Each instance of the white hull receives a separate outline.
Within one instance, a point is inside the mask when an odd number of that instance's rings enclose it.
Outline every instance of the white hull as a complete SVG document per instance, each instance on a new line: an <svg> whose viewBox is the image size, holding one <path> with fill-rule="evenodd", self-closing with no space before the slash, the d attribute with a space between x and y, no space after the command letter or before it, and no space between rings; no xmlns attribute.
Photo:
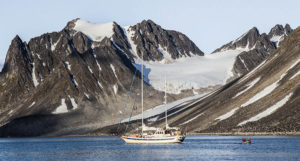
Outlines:
<svg viewBox="0 0 300 161"><path fill-rule="evenodd" d="M178 143L182 143L184 141L185 137L186 136L179 135L175 135L177 136L160 137L129 137L125 136L121 137L126 143L133 144L165 144Z"/></svg>

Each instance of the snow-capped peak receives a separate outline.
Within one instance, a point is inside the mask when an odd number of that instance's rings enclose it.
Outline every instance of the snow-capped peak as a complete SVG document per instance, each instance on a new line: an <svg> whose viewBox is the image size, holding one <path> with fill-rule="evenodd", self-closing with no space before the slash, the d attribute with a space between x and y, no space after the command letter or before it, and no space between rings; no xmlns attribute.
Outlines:
<svg viewBox="0 0 300 161"><path fill-rule="evenodd" d="M75 23L74 30L79 31L83 33L88 36L88 37L94 41L102 41L105 37L110 38L114 34L113 30L114 24L114 22L110 22L101 24L94 24L84 20L80 19L78 19Z"/></svg>
<svg viewBox="0 0 300 161"><path fill-rule="evenodd" d="M270 39L270 41L274 42L276 45L276 47L279 47L279 43L284 40L285 37L289 35L292 31L291 26L290 28L289 24L286 24L284 28L282 25L277 24L277 25L274 26L270 31L268 35Z"/></svg>

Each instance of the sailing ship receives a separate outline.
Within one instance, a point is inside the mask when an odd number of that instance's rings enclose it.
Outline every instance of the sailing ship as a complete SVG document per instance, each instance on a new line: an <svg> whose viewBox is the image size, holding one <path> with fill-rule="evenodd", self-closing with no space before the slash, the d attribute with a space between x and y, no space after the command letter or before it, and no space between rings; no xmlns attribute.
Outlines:
<svg viewBox="0 0 300 161"><path fill-rule="evenodd" d="M154 128L146 129L146 126L144 125L143 102L143 60L142 58L141 75L142 76L141 83L141 97L142 117L142 128L141 133L135 134L125 135L121 136L121 140L122 138L126 143L135 144L162 144L177 143L181 143L185 140L185 135L181 133L180 129L175 127L170 127L168 126L167 117L167 100L166 89L167 87L165 78L165 99L164 103L166 108L165 113L165 121L166 125L165 128Z"/></svg>

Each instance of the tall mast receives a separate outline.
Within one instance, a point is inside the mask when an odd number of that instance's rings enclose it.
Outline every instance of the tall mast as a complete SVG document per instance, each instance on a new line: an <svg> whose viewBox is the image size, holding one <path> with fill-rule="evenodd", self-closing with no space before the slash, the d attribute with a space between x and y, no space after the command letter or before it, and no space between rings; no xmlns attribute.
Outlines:
<svg viewBox="0 0 300 161"><path fill-rule="evenodd" d="M167 90L167 86L166 75L165 76L165 109L166 107L165 112L165 118L166 126L166 130L168 128L167 119L167 92L166 94Z"/></svg>
<svg viewBox="0 0 300 161"><path fill-rule="evenodd" d="M142 135L144 130L143 127L144 129L144 125L143 116L144 118L143 111L143 63L144 65L143 58L143 51L142 53L142 58L141 56L142 60L141 73L142 74L141 85L141 99L142 113Z"/></svg>

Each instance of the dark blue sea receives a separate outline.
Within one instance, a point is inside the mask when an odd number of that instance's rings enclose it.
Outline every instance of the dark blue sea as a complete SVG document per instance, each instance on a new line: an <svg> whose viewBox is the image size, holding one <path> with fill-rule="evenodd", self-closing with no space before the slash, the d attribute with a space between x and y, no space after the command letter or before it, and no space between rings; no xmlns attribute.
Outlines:
<svg viewBox="0 0 300 161"><path fill-rule="evenodd" d="M283 161L296 160L300 160L300 137L270 136L251 136L252 144L241 144L243 136L187 136L185 141L181 144L157 145L137 145L125 144L119 137L106 136L102 137L74 137L52 138L0 138L0 160L18 161L47 160L71 161L76 160L102 160L109 161L113 160L120 161L132 160L136 161L145 160L184 160L188 161L211 160L240 160L238 161L249 160L274 161L278 160Z"/></svg>

